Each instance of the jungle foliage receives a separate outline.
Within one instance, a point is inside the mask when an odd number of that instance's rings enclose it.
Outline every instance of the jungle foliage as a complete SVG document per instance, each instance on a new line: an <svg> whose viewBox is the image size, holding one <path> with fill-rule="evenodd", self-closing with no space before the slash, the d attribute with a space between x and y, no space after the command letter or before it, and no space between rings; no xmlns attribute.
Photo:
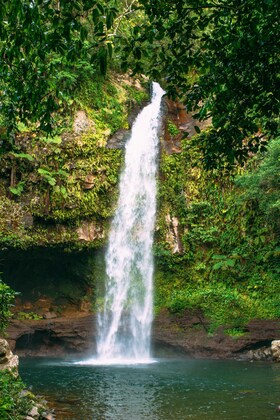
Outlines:
<svg viewBox="0 0 280 420"><path fill-rule="evenodd" d="M159 213L155 249L157 265L156 278L156 307L169 307L172 312L199 309L207 317L211 319L212 327L227 324L234 328L239 328L253 318L280 318L279 296L280 254L280 212L279 202L280 190L280 142L278 138L270 142L266 153L260 152L251 160L246 169L237 168L230 174L215 170L205 171L201 162L200 139L202 134L183 142L183 150L181 154L163 155L161 165L161 181L159 187ZM181 250L174 252L174 229L171 222L175 217L177 221Z"/></svg>
<svg viewBox="0 0 280 420"><path fill-rule="evenodd" d="M35 244L78 244L77 229L84 218L99 223L103 229L113 211L122 152L105 148L108 138L119 129L128 129L127 116L133 105L143 102L145 94L115 77L114 71L129 71L135 75L142 73L163 84L170 96L180 98L199 120L211 120L212 126L193 138L184 140L182 153L162 156L159 198L159 216L155 250L159 267L157 305L169 307L172 312L197 306L216 322L228 322L226 311L231 305L234 314L232 318L237 326L254 316L279 317L279 305L277 301L279 269L279 52L279 9L277 0L174 0L119 0L107 2L103 0L13 0L0 3L0 93L0 150L1 164L0 239L2 247L27 248ZM71 135L74 112L83 109L91 123L91 131L76 137ZM166 237L175 218L181 240L179 252L173 254ZM178 135L178 128L170 121L167 128L171 136ZM89 175L92 188L86 190L85 183Z"/></svg>
<svg viewBox="0 0 280 420"><path fill-rule="evenodd" d="M83 78L84 70L90 68L92 73L100 73L105 74L107 65L107 57L112 55L112 44L108 37L108 32L113 24L117 11L112 2L108 2L89 0L73 1L39 0L35 1L17 0L12 0L8 2L0 2L0 17L2 21L0 33L0 55L1 59L0 72L0 89L3 93L1 104L2 113L11 141L17 130L17 125L19 121L26 124L35 123L38 128L47 133L59 130L59 121L56 114L65 112L76 88Z"/></svg>
<svg viewBox="0 0 280 420"><path fill-rule="evenodd" d="M29 390L27 390L25 385L20 378L15 376L12 372L6 370L4 371L0 371L0 418L3 420L21 420L26 418L27 414L32 408L35 404L38 405L39 401ZM41 403L41 408L45 407Z"/></svg>
<svg viewBox="0 0 280 420"><path fill-rule="evenodd" d="M0 334L3 334L4 331L7 326L10 317L12 316L11 309L14 303L14 301L16 294L9 286L2 282L1 278L0 280Z"/></svg>
<svg viewBox="0 0 280 420"><path fill-rule="evenodd" d="M64 0L12 0L0 4L0 17L3 23L0 33L0 88L2 92L1 113L9 137L12 141L20 123L35 124L36 128L48 134L61 130L61 116L69 115L79 87L87 74L94 79L106 74L108 68L132 70L134 74L143 73L164 84L170 95L181 98L200 120L211 118L213 127L202 140L203 158L206 167L223 166L245 161L249 153L265 147L269 138L279 135L279 39L279 9L277 0L244 0L174 1L118 0L106 2L102 0L77 0L69 2Z"/></svg>
<svg viewBox="0 0 280 420"><path fill-rule="evenodd" d="M280 84L279 71L280 63L279 52L280 48L279 5L277 0L209 0L186 0L165 1L159 0L149 1L141 1L149 20L146 24L133 28L132 38L128 40L125 49L124 66L133 67L135 72L146 72L152 79L164 80L165 87L172 96L180 96L190 111L196 111L197 118L201 120L211 118L213 126L203 140L204 162L207 167L224 166L225 162L229 165L246 160L249 152L256 152L259 147L264 148L269 138L279 135L279 118Z"/></svg>

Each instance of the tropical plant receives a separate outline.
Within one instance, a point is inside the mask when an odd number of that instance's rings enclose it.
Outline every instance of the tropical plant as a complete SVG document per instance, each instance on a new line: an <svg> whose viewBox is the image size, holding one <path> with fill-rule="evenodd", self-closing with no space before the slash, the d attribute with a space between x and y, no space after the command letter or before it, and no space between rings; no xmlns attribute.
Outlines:
<svg viewBox="0 0 280 420"><path fill-rule="evenodd" d="M0 91L6 93L2 96L1 105L1 112L5 119L8 132L12 140L17 129L19 121L27 125L31 122L39 123L39 128L48 134L52 132L58 123L57 114L67 107L67 103L83 72L84 62L96 72L106 73L108 57L112 54L111 42L107 35L114 22L117 12L113 2L89 0L76 0L71 2L64 0L12 0L8 2L0 2L0 17L2 22L0 33Z"/></svg>
<svg viewBox="0 0 280 420"><path fill-rule="evenodd" d="M134 68L134 72L146 72L155 80L163 80L170 95L181 97L189 110L196 112L196 117L202 120L211 118L213 127L202 139L201 147L204 152L204 162L207 167L214 167L219 161L224 164L225 157L230 166L236 161L243 162L249 152L253 152L266 145L266 136L275 136L279 131L279 103L280 97L279 60L280 36L278 0L210 0L206 2L202 0L149 1L140 0L150 21L136 31L135 28L124 49L124 65Z"/></svg>
<svg viewBox="0 0 280 420"><path fill-rule="evenodd" d="M0 280L0 333L4 333L3 332L6 327L8 323L8 321L12 314L11 312L11 308L13 305L16 294L11 288Z"/></svg>

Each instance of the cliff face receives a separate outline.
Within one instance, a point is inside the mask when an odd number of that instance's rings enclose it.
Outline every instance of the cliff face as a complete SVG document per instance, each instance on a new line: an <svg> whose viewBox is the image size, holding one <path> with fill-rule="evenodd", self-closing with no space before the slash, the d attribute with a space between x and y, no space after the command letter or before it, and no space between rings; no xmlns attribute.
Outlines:
<svg viewBox="0 0 280 420"><path fill-rule="evenodd" d="M87 247L97 247L104 244L108 227L108 222L114 211L114 206L117 196L117 187L123 154L115 139L128 134L131 122L131 117L148 98L148 94L138 81L112 74L109 80L92 82L80 88L72 116L69 116L68 126L60 129L60 135L46 138L37 134L36 129L32 131L20 126L21 130L16 139L16 143L11 150L7 141L2 144L1 155L0 192L1 199L0 210L0 249L13 248L28 248L36 246L61 246L76 249Z"/></svg>
<svg viewBox="0 0 280 420"><path fill-rule="evenodd" d="M108 83L84 87L68 127L58 137L42 138L23 128L16 141L16 151L6 150L1 154L0 197L0 261L3 280L19 292L14 310L15 314L9 330L10 340L17 351L23 354L45 354L49 352L85 352L95 345L94 315L101 302L104 273L104 254L108 231L118 194L118 180L123 160L123 148L134 118L148 98L147 91L133 80L114 75ZM172 346L190 356L213 357L236 357L240 354L269 344L279 333L279 304L277 300L279 285L277 278L277 240L275 232L263 214L242 197L243 191L235 185L235 178L244 170L237 167L231 172L224 170L204 171L201 150L210 122L202 123L195 121L182 105L165 97L162 104L163 116L158 182L158 201L154 248L155 262L155 306L154 343L167 348ZM252 319L260 319L255 325Z"/></svg>
<svg viewBox="0 0 280 420"><path fill-rule="evenodd" d="M110 223L118 193L118 181L123 159L123 149L130 132L130 128L138 113L147 102L148 94L137 80L116 76L99 88L99 102L93 96L96 86L92 93L89 86L84 89L86 97L81 98L80 108L74 112L71 131L66 128L61 135L49 139L37 137L33 132L23 131L17 138L18 153L8 152L2 155L3 168L0 180L1 186L0 242L4 280L20 293L16 303L17 318L23 319L40 319L50 312L57 316L92 312L95 308L95 302L104 274L103 255ZM162 106L161 161L172 154L181 153L181 141L184 136L192 137L196 122L180 103L164 98ZM178 218L171 215L168 208L159 206L160 218L164 218L164 226L157 227L162 233L165 242L172 253L183 253L183 248ZM96 102L105 108L96 109ZM159 174L159 184L163 180Z"/></svg>
<svg viewBox="0 0 280 420"><path fill-rule="evenodd" d="M209 321L196 311L187 311L179 316L170 314L166 309L156 316L154 323L152 340L153 352L156 356L183 356L192 358L262 360L271 360L272 356L270 345L280 334L280 323L262 320L250 322L246 328L246 334L237 339L229 336L221 326L214 334L209 335L207 328ZM78 357L82 358L91 356L96 353L96 317L92 314L83 316L80 312L79 316L62 317L54 319L14 321L10 324L8 331L10 344L12 348L18 355L23 356Z"/></svg>

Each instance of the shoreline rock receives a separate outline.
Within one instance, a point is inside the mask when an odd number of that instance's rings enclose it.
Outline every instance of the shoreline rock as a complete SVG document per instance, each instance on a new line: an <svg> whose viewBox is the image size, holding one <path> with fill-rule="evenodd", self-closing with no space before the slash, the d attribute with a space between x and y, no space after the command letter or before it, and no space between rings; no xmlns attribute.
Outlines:
<svg viewBox="0 0 280 420"><path fill-rule="evenodd" d="M186 312L182 315L170 314L167 310L163 310L155 318L153 326L152 341L155 354L170 353L192 358L258 360L272 360L271 343L280 337L280 320L253 320L244 328L244 334L238 337L232 337L225 333L226 326L218 328L212 335L207 332L209 321L201 316L198 312ZM95 353L96 345L96 318L94 314L81 316L78 312L76 317L70 317L36 320L12 320L7 330L9 342L13 351L20 356L65 357L85 357Z"/></svg>
<svg viewBox="0 0 280 420"><path fill-rule="evenodd" d="M280 362L280 340L273 340L271 344L271 351L273 360L277 362Z"/></svg>
<svg viewBox="0 0 280 420"><path fill-rule="evenodd" d="M11 371L14 375L14 376L18 376L18 370L19 360L18 355L13 354L10 348L9 344L6 339L4 339L0 338L0 371L7 370Z"/></svg>

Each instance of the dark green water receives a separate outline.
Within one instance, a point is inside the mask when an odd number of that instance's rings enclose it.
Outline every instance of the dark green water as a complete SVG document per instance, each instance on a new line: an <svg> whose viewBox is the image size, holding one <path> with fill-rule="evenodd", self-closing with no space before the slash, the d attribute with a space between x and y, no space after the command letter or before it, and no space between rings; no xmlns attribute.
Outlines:
<svg viewBox="0 0 280 420"><path fill-rule="evenodd" d="M230 361L178 360L160 360L155 364L125 367L117 366L82 366L60 361L30 359L22 361L20 371L25 382L32 386L33 392L43 395L56 407L57 420L97 420L101 419L120 420L140 420L144 419L155 420L181 420L186 419L213 420L258 419L263 420L280 419L280 413L276 413L276 406L280 404L280 365L257 362L253 363Z"/></svg>

